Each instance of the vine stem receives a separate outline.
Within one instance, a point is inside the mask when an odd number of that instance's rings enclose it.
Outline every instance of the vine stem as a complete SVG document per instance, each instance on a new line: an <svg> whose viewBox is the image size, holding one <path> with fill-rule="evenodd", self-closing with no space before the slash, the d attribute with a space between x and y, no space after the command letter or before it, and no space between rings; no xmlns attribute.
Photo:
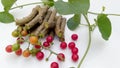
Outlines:
<svg viewBox="0 0 120 68"><path fill-rule="evenodd" d="M104 13L104 14L112 16L120 16L120 14L112 14ZM97 15L101 14L101 13L89 12L91 11L87 12L90 14Z"/></svg>
<svg viewBox="0 0 120 68"><path fill-rule="evenodd" d="M18 8L20 8L26 6L38 4L44 3L42 2L33 2L35 3L30 3L17 6L10 9L11 10ZM97 13L88 11L89 14L97 15L102 13ZM120 16L120 14L107 14L106 12L106 15L116 16Z"/></svg>
<svg viewBox="0 0 120 68"><path fill-rule="evenodd" d="M44 3L42 2L33 2L35 3L30 3L17 6L10 9L11 10L18 8L22 8L21 7L30 5L39 4Z"/></svg>
<svg viewBox="0 0 120 68"><path fill-rule="evenodd" d="M89 51L91 44L91 26L87 16L84 14L83 15L86 20L86 21L88 24L89 36L89 40L87 48L80 62L79 63L77 68L80 68L83 62Z"/></svg>

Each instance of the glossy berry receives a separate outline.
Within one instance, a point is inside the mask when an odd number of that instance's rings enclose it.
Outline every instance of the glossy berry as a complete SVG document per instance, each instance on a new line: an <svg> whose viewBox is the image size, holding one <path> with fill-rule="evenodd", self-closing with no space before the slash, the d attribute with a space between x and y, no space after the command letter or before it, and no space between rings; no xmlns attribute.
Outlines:
<svg viewBox="0 0 120 68"><path fill-rule="evenodd" d="M70 49L74 48L76 44L74 42L70 42L68 45L68 46Z"/></svg>
<svg viewBox="0 0 120 68"><path fill-rule="evenodd" d="M65 55L63 53L59 53L57 56L57 59L61 61L64 61L65 59Z"/></svg>
<svg viewBox="0 0 120 68"><path fill-rule="evenodd" d="M16 55L18 56L22 55L22 49L21 48L16 51L15 52Z"/></svg>
<svg viewBox="0 0 120 68"><path fill-rule="evenodd" d="M24 40L25 42L24 38L17 38L17 43L22 44L23 44Z"/></svg>
<svg viewBox="0 0 120 68"><path fill-rule="evenodd" d="M77 54L72 54L72 57L71 57L74 62L78 61L79 57Z"/></svg>
<svg viewBox="0 0 120 68"><path fill-rule="evenodd" d="M57 62L53 62L52 61L51 66L50 68L59 68L59 66Z"/></svg>
<svg viewBox="0 0 120 68"><path fill-rule="evenodd" d="M72 34L71 36L72 40L77 40L78 39L78 35L76 34Z"/></svg>
<svg viewBox="0 0 120 68"><path fill-rule="evenodd" d="M23 56L25 57L29 57L30 55L30 50L27 49L23 51Z"/></svg>
<svg viewBox="0 0 120 68"><path fill-rule="evenodd" d="M48 36L46 39L47 42L51 43L53 41L53 37L52 36Z"/></svg>
<svg viewBox="0 0 120 68"><path fill-rule="evenodd" d="M39 52L39 49L32 48L30 51L30 52L32 56L36 56L37 52Z"/></svg>
<svg viewBox="0 0 120 68"><path fill-rule="evenodd" d="M16 30L15 29L12 33L13 38L14 37L18 37L19 35L18 31Z"/></svg>
<svg viewBox="0 0 120 68"><path fill-rule="evenodd" d="M12 51L12 45L9 45L5 48L6 52L11 53Z"/></svg>
<svg viewBox="0 0 120 68"><path fill-rule="evenodd" d="M74 48L73 47L71 51L72 53L73 54L77 54L78 53L78 49L79 48L75 47Z"/></svg>
<svg viewBox="0 0 120 68"><path fill-rule="evenodd" d="M29 41L31 44L36 45L38 42L38 37L36 36L30 36Z"/></svg>
<svg viewBox="0 0 120 68"><path fill-rule="evenodd" d="M36 54L36 58L39 60L42 60L44 57L44 53L43 52L39 52Z"/></svg>
<svg viewBox="0 0 120 68"><path fill-rule="evenodd" d="M66 49L67 47L67 43L65 42L61 42L60 45L61 50L62 49Z"/></svg>
<svg viewBox="0 0 120 68"><path fill-rule="evenodd" d="M36 49L40 49L42 47L40 45L36 45L34 46Z"/></svg>
<svg viewBox="0 0 120 68"><path fill-rule="evenodd" d="M51 45L47 42L44 42L43 45L45 47L49 47Z"/></svg>
<svg viewBox="0 0 120 68"><path fill-rule="evenodd" d="M20 48L20 44L16 43L12 45L12 50L15 51L19 49Z"/></svg>
<svg viewBox="0 0 120 68"><path fill-rule="evenodd" d="M23 36L29 35L28 34L27 30L22 30L21 33L22 37Z"/></svg>

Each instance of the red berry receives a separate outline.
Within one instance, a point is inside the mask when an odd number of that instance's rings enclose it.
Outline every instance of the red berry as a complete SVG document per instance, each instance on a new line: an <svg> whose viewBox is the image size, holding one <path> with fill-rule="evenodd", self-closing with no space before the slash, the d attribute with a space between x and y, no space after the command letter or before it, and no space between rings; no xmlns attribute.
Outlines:
<svg viewBox="0 0 120 68"><path fill-rule="evenodd" d="M59 53L57 56L58 60L63 61L65 60L65 55L63 53Z"/></svg>
<svg viewBox="0 0 120 68"><path fill-rule="evenodd" d="M59 66L57 62L52 62L51 64L51 68L59 68Z"/></svg>
<svg viewBox="0 0 120 68"><path fill-rule="evenodd" d="M65 42L61 42L60 47L62 49L66 49L67 45L67 43Z"/></svg>
<svg viewBox="0 0 120 68"><path fill-rule="evenodd" d="M21 44L23 44L24 40L24 38L17 38L17 42Z"/></svg>
<svg viewBox="0 0 120 68"><path fill-rule="evenodd" d="M48 36L46 39L47 42L51 43L53 41L53 37L52 36Z"/></svg>
<svg viewBox="0 0 120 68"><path fill-rule="evenodd" d="M42 47L40 45L36 45L34 46L36 49L40 49Z"/></svg>
<svg viewBox="0 0 120 68"><path fill-rule="evenodd" d="M77 54L78 53L78 49L79 48L75 47L71 50L72 54Z"/></svg>
<svg viewBox="0 0 120 68"><path fill-rule="evenodd" d="M76 44L74 42L70 42L68 45L68 46L70 49L74 48Z"/></svg>
<svg viewBox="0 0 120 68"><path fill-rule="evenodd" d="M44 53L43 52L39 52L36 54L36 58L39 60L42 60L44 57Z"/></svg>
<svg viewBox="0 0 120 68"><path fill-rule="evenodd" d="M12 51L12 45L9 45L5 48L6 52L11 53Z"/></svg>
<svg viewBox="0 0 120 68"><path fill-rule="evenodd" d="M15 54L19 56L22 55L22 49L21 48L16 51L15 50Z"/></svg>
<svg viewBox="0 0 120 68"><path fill-rule="evenodd" d="M72 34L72 37L71 35L72 40L77 40L78 39L78 35L76 34Z"/></svg>
<svg viewBox="0 0 120 68"><path fill-rule="evenodd" d="M49 47L51 45L47 42L44 42L43 45L45 47Z"/></svg>
<svg viewBox="0 0 120 68"><path fill-rule="evenodd" d="M80 57L76 54L72 54L72 57L71 57L74 62L76 62L79 58Z"/></svg>

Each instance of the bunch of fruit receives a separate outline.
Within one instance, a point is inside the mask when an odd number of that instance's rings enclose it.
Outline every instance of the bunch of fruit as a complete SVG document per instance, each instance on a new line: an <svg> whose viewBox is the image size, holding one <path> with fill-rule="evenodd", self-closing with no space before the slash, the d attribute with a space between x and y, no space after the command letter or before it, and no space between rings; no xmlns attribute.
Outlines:
<svg viewBox="0 0 120 68"><path fill-rule="evenodd" d="M50 53L49 57L46 58L47 62L49 59L49 58L51 55L52 54L56 55L57 59L60 61L65 61L65 54L63 53L57 53L51 50L51 47L53 44L54 37L52 35L48 35L46 38L46 40L42 43L38 37L33 35L29 35L29 34L26 30L22 30L20 33L16 31L14 31L12 32L12 36L17 37L16 43L15 43L12 45L10 45L6 46L5 50L7 50L5 51L9 53L16 52L14 53L18 56L24 55L23 56L27 58L28 57L32 55L33 56L37 56L35 57L39 60L42 60L45 56L44 57L45 52L44 54L43 49L48 50ZM60 42L60 46L59 47L64 50L65 49L68 47L71 51L72 55L71 54L71 58L74 62L78 61L79 57L78 52L78 48L76 46L75 42L72 42L68 43L68 46L67 44L64 40L63 42ZM52 68L59 68L59 64L56 62L52 62L50 66ZM24 50L22 50L21 45L21 44L25 43L23 42L27 42L28 43L28 47ZM78 39L78 35L76 34L72 34L71 39L75 41ZM29 47L32 46L32 48ZM29 37L24 37L27 36ZM26 39L27 38L29 39Z"/></svg>

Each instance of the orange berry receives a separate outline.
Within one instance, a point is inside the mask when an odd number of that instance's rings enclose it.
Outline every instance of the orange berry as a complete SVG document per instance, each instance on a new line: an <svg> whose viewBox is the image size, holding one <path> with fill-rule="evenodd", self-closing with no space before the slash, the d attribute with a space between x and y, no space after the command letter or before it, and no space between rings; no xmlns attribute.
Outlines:
<svg viewBox="0 0 120 68"><path fill-rule="evenodd" d="M23 30L21 33L22 37L23 36L29 35L28 34L27 30Z"/></svg>
<svg viewBox="0 0 120 68"><path fill-rule="evenodd" d="M32 36L29 38L29 42L34 45L36 45L38 42L38 37L36 36Z"/></svg>
<svg viewBox="0 0 120 68"><path fill-rule="evenodd" d="M30 51L27 49L23 51L23 56L25 57L29 57L30 55Z"/></svg>

